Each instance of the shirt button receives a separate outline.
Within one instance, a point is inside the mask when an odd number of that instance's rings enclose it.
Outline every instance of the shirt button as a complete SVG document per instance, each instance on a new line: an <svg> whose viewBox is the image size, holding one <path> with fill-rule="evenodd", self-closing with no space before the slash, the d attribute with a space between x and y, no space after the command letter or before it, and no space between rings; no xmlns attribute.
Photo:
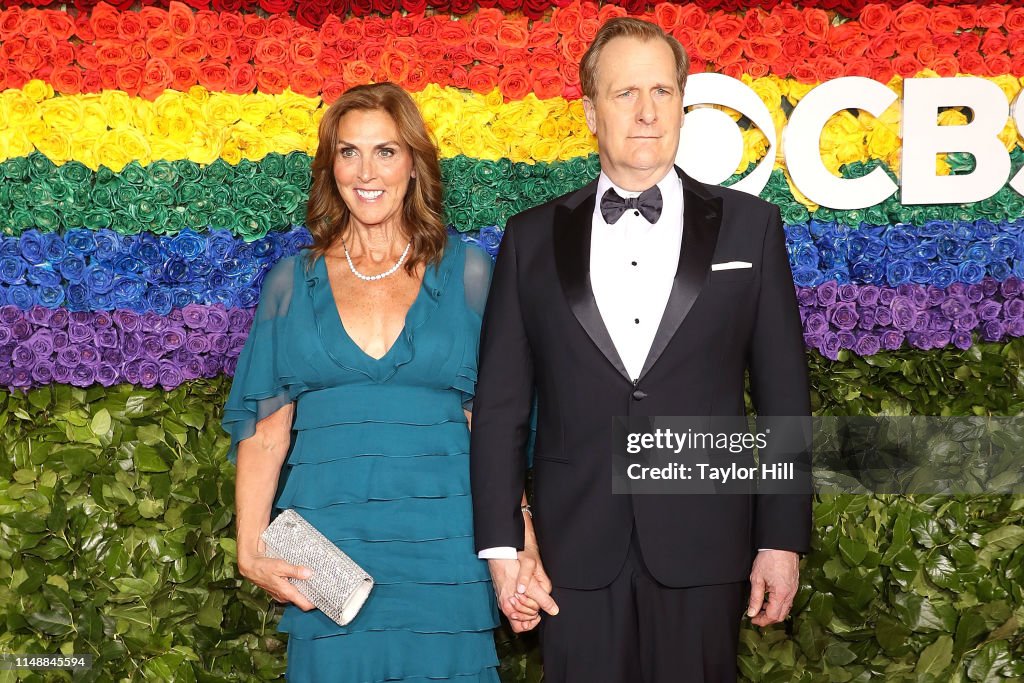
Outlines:
<svg viewBox="0 0 1024 683"><path fill-rule="evenodd" d="M631 264L633 266L637 266L637 261L632 261Z"/></svg>
<svg viewBox="0 0 1024 683"><path fill-rule="evenodd" d="M635 324L639 324L640 321L639 318L635 318L634 320Z"/></svg>
<svg viewBox="0 0 1024 683"><path fill-rule="evenodd" d="M632 393L632 398L637 401L642 400L647 397L646 393L638 389Z"/></svg>
<svg viewBox="0 0 1024 683"><path fill-rule="evenodd" d="M640 215L639 211L634 210L636 211L632 212L634 213L634 216L640 216Z"/></svg>

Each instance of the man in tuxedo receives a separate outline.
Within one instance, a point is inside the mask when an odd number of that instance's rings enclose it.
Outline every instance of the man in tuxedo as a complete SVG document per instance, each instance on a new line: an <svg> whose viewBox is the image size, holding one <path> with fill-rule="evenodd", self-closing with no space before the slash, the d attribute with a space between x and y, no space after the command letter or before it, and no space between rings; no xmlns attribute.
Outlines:
<svg viewBox="0 0 1024 683"><path fill-rule="evenodd" d="M663 683L735 681L738 632L748 586L747 614L759 626L783 620L798 587L798 553L809 550L810 495L612 495L611 439L613 416L743 416L744 376L747 371L758 415L809 416L809 393L801 326L778 208L749 195L695 181L674 166L683 116L683 91L689 62L682 47L653 24L621 17L604 24L580 64L586 121L598 140L602 173L596 182L511 218L497 261L483 323L479 375L473 417L471 468L476 548L489 562L499 603L517 631L540 623L546 681L553 683ZM535 391L537 399L533 516L543 569L524 548L525 449ZM530 607L539 604L548 614L531 619Z"/></svg>

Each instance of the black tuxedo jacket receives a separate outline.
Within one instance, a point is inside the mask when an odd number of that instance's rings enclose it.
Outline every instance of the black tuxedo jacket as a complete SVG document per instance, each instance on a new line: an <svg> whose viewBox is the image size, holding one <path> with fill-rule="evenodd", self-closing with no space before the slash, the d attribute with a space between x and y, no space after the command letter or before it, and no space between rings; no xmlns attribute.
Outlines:
<svg viewBox="0 0 1024 683"><path fill-rule="evenodd" d="M628 415L731 416L744 414L744 373L749 369L753 401L759 415L809 415L809 391L801 324L779 214L775 206L747 194L695 181L677 169L684 187L684 223L679 263L667 306L639 380L629 378L600 316L589 279L590 237L597 183L516 215L508 223L494 273L483 322L471 441L471 475L477 549L500 546L523 547L524 528L520 506L526 467L524 452L535 388L539 399L534 460L534 522L544 566L556 586L580 589L603 588L614 579L625 560L634 523L645 562L657 581L675 587L746 581L756 548L808 551L811 519L809 495L612 495L611 490L611 417ZM711 271L712 262L749 261L753 268Z"/></svg>

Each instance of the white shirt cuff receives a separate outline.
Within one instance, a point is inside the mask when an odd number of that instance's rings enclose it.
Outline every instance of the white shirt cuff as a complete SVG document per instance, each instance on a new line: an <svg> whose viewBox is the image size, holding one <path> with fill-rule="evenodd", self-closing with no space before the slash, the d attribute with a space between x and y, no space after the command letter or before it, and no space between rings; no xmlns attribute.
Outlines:
<svg viewBox="0 0 1024 683"><path fill-rule="evenodd" d="M513 547L494 547L481 550L478 554L479 559L517 559L517 549Z"/></svg>

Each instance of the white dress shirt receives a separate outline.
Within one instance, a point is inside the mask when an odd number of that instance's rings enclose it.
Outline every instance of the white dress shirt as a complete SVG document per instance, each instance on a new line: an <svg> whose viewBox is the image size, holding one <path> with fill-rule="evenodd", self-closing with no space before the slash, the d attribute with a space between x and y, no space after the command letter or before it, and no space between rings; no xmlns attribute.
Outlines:
<svg viewBox="0 0 1024 683"><path fill-rule="evenodd" d="M667 303L678 264L682 235L683 195L681 181L673 166L657 184L662 193L663 205L659 219L652 225L638 211L628 210L613 224L607 224L600 210L600 200L610 187L624 198L640 196L641 192L624 190L616 186L603 171L599 177L591 233L590 268L591 283L598 308L615 347L630 377L635 380L641 373ZM517 550L513 547L496 547L480 550L480 559L517 559Z"/></svg>

